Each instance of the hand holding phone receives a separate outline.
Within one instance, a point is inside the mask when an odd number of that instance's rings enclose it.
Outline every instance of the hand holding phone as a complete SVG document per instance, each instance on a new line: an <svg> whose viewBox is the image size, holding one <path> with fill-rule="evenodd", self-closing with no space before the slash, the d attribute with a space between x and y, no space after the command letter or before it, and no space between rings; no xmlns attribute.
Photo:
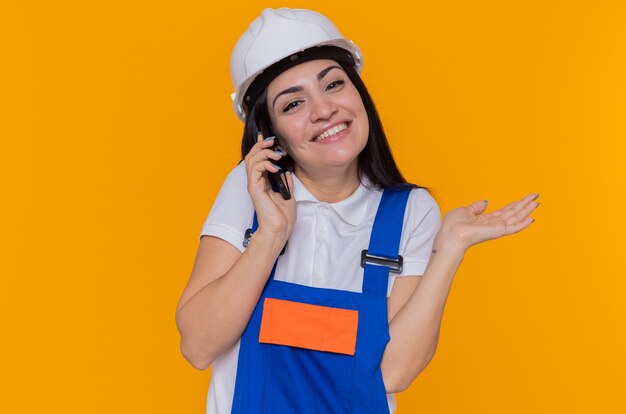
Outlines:
<svg viewBox="0 0 626 414"><path fill-rule="evenodd" d="M259 228L265 229L265 233L270 237L286 242L295 224L296 218L296 207L295 198L291 194L290 190L294 185L294 178L291 173L294 163L293 159L280 148L278 143L274 141L275 137L270 134L265 134L259 128L256 141L244 158L247 180L247 190L252 200L259 222Z"/></svg>

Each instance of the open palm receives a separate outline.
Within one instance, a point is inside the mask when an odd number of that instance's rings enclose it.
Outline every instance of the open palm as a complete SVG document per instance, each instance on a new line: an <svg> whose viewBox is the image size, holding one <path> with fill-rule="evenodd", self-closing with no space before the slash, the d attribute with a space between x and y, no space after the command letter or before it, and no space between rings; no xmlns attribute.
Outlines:
<svg viewBox="0 0 626 414"><path fill-rule="evenodd" d="M457 208L448 212L444 217L441 229L445 237L449 237L467 248L485 241L516 233L524 229L535 220L528 216L540 204L534 200L540 195L535 193L531 193L519 201L513 202L502 208L486 214L482 214L487 207L488 202L484 200L477 201L468 206Z"/></svg>

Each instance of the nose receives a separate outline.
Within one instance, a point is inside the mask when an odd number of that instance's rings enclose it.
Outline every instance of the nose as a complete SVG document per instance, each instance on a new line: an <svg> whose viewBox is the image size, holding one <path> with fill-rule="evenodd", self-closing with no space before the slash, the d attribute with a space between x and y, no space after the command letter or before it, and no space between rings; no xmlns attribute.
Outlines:
<svg viewBox="0 0 626 414"><path fill-rule="evenodd" d="M336 113L338 109L337 106L330 96L322 94L312 98L312 103L311 116L311 122L315 122L319 120L326 120L332 117L332 115Z"/></svg>

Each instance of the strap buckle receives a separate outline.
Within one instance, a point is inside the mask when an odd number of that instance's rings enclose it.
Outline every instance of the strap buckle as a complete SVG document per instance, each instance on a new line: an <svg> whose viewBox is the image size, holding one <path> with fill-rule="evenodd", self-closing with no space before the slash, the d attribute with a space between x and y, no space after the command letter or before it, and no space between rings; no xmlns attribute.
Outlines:
<svg viewBox="0 0 626 414"><path fill-rule="evenodd" d="M378 256L369 254L367 249L361 251L361 267L365 268L365 265L368 264L388 267L391 273L401 273L403 268L403 257L399 254L397 258L391 258L382 256Z"/></svg>
<svg viewBox="0 0 626 414"><path fill-rule="evenodd" d="M249 228L245 231L243 242L243 246L247 248L248 245L250 241L252 233L252 229L250 228Z"/></svg>

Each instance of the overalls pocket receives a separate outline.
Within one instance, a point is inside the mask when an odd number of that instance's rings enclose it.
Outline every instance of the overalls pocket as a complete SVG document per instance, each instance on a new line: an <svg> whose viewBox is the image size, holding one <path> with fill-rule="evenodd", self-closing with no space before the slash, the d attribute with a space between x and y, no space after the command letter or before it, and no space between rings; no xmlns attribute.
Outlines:
<svg viewBox="0 0 626 414"><path fill-rule="evenodd" d="M285 345L307 349L351 355L355 353L358 322L358 311L354 310L308 304L272 298L266 298L264 302L263 313L260 330L259 342Z"/></svg>
<svg viewBox="0 0 626 414"><path fill-rule="evenodd" d="M264 344L264 366L265 401L264 405L266 413L347 413L350 407L354 377L355 354L358 322L358 311L354 310L308 304L272 298L265 298L259 338L260 343Z"/></svg>

